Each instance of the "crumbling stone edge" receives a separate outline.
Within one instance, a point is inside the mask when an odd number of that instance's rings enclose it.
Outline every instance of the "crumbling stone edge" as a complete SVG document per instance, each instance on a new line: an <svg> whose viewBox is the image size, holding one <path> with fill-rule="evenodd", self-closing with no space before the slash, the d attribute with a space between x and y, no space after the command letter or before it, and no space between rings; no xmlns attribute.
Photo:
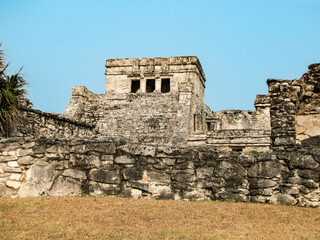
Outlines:
<svg viewBox="0 0 320 240"><path fill-rule="evenodd" d="M40 110L35 109L22 106L19 106L19 110L27 112L31 112L45 117L50 118L64 122L65 122L88 128L94 128L95 126L94 124L86 123L87 122L73 120L62 115L61 114L44 112Z"/></svg>

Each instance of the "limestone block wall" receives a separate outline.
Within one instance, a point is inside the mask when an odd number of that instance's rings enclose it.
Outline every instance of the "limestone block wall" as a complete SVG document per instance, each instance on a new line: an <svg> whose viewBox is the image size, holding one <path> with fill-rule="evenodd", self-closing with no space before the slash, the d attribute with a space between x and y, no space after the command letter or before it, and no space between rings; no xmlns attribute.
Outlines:
<svg viewBox="0 0 320 240"><path fill-rule="evenodd" d="M268 79L267 83L268 83L271 102L270 114L271 124L271 138L273 149L277 150L286 151L293 151L296 147L296 115L297 107L299 103L299 98L300 86L296 85L293 80L284 80Z"/></svg>
<svg viewBox="0 0 320 240"><path fill-rule="evenodd" d="M233 152L227 152L205 147L175 147L134 144L127 144L123 141L118 142L102 140L58 140L23 138L13 138L0 140L0 195L25 197L34 196L105 195L125 196L137 198L176 199L205 199L278 203L305 206L320 206L319 172L320 152L318 148L312 149L301 148L291 153L276 152L254 153L249 154Z"/></svg>
<svg viewBox="0 0 320 240"><path fill-rule="evenodd" d="M89 123L93 123L96 125L97 137L106 138L124 138L133 142L149 142L168 143L172 142L174 132L176 125L177 113L179 106L179 95L172 93L129 93L127 94L113 94L103 95L89 100L90 104L83 105L81 110L78 115L82 121Z"/></svg>
<svg viewBox="0 0 320 240"><path fill-rule="evenodd" d="M59 114L48 113L33 109L30 108L20 107L17 120L15 127L10 134L10 136L21 137L36 137L59 138L68 138L66 139L75 138L89 138L94 137L95 132L94 130L94 125L88 123L82 122L77 121L66 118Z"/></svg>
<svg viewBox="0 0 320 240"><path fill-rule="evenodd" d="M129 139L134 142L141 142L168 143L172 142L174 129L175 130L177 118L177 113L179 106L179 95L171 93L152 93L142 94L125 94L120 96L119 95L106 95L99 107L99 111L97 118L99 131L101 135L119 138L119 137Z"/></svg>

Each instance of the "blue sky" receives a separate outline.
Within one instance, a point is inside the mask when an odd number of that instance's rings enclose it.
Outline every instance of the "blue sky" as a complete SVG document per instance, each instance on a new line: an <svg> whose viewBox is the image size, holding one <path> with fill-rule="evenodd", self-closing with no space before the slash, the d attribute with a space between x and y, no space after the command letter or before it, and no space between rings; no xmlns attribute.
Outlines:
<svg viewBox="0 0 320 240"><path fill-rule="evenodd" d="M10 73L15 73L23 65L23 75L29 83L29 97L36 108L45 111L62 113L70 98L72 86L85 86L95 93L105 93L105 59L110 58L124 58L186 56L193 55L198 56L206 75L206 103L212 110L235 109L254 109L253 104L256 94L267 94L266 78L282 78L287 79L300 78L310 63L320 62L320 1L316 0L224 0L218 1L193 0L107 0L103 1L61 0L34 1L16 0L0 0L0 40L10 66Z"/></svg>

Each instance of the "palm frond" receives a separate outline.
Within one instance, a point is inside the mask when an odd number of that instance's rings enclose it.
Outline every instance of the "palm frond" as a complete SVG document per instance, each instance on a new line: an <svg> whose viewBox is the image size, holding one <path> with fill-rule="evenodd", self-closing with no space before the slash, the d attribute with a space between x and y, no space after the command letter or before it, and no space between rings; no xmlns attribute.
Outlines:
<svg viewBox="0 0 320 240"><path fill-rule="evenodd" d="M20 99L24 98L27 92L24 88L27 84L27 83L23 78L20 73L22 69L17 73L13 75L6 75L5 72L9 64L5 65L3 57L3 52L0 48L0 133L8 135L9 130L13 127L16 119L19 100ZM0 46L1 48L1 43Z"/></svg>
<svg viewBox="0 0 320 240"><path fill-rule="evenodd" d="M4 65L4 60L3 51L4 50L0 49L0 69L1 71L3 69L5 64ZM0 48L1 48L1 42L0 44Z"/></svg>

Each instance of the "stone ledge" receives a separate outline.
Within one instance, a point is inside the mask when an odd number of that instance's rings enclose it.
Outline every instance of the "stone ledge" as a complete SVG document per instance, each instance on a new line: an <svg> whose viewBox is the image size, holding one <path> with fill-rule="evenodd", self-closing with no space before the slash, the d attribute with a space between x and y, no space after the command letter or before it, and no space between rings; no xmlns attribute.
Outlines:
<svg viewBox="0 0 320 240"><path fill-rule="evenodd" d="M72 120L68 118L62 116L62 115L55 113L49 113L40 111L40 110L28 108L20 106L19 109L19 110L27 112L31 112L45 117L51 118L56 120L65 122L77 125L83 127L90 128L94 128L95 126L95 125L79 121Z"/></svg>
<svg viewBox="0 0 320 240"><path fill-rule="evenodd" d="M205 75L200 62L197 56L179 56L181 57L176 57L162 58L158 57L154 58L133 58L111 59L107 59L106 62L106 68L117 67L130 67L133 65L145 66L150 65L161 65L164 63L168 65L189 65L187 64L195 65L199 70L202 79L205 81Z"/></svg>

